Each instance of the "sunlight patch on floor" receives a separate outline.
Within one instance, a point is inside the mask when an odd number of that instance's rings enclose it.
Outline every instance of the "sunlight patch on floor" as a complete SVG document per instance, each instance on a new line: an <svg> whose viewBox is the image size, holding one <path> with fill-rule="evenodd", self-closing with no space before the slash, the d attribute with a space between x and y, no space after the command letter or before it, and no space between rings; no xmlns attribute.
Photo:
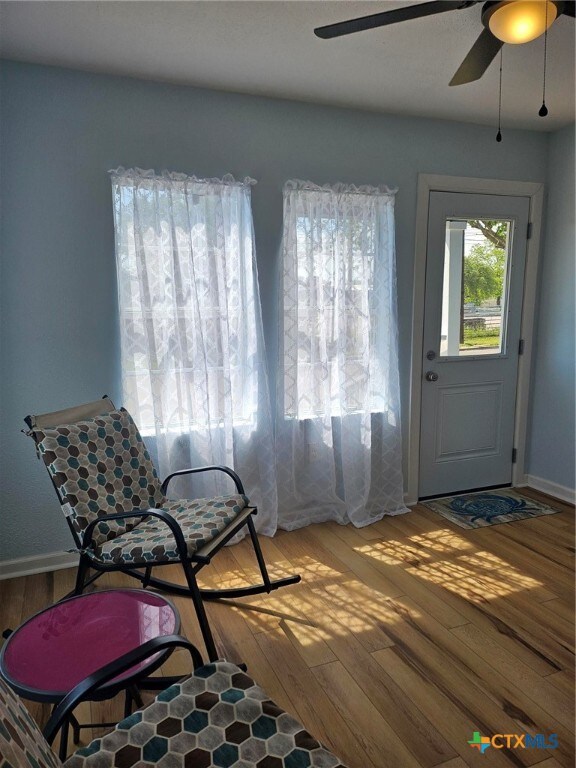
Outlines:
<svg viewBox="0 0 576 768"><path fill-rule="evenodd" d="M217 573L211 572L208 579L208 574L201 573L198 580L201 581L201 587L211 588L226 589L245 587L249 585L249 581L246 574L242 569L239 568L232 571L228 570L224 572Z"/></svg>
<svg viewBox="0 0 576 768"><path fill-rule="evenodd" d="M353 547L356 552L370 556L387 565L408 565L412 566L419 563L423 560L430 560L440 553L446 555L455 553L459 554L465 551L475 551L475 546L470 542L445 530L441 530L433 532L413 535L402 541L394 539L387 539Z"/></svg>
<svg viewBox="0 0 576 768"><path fill-rule="evenodd" d="M422 561L422 559L430 559L432 555L415 546L395 540L387 540L386 542L370 543L370 544L354 546L353 549L357 552L375 559L384 564L392 566L397 565L414 565Z"/></svg>
<svg viewBox="0 0 576 768"><path fill-rule="evenodd" d="M412 572L424 579L440 586L474 603L479 603L504 597L515 593L543 587L541 583L521 572L499 558L486 552L478 552L473 556L461 556L451 562L443 561L432 564L425 564Z"/></svg>
<svg viewBox="0 0 576 768"><path fill-rule="evenodd" d="M429 534L420 534L410 537L406 543L395 540L378 542L355 547L355 551L368 556L388 565L410 565L410 572L447 589L476 603L507 596L514 593L544 587L542 583L522 572L494 554L486 551L478 551L472 543L445 531L440 531Z"/></svg>
<svg viewBox="0 0 576 768"><path fill-rule="evenodd" d="M385 632L386 626L398 623L401 619L396 612L392 609L388 598L376 590L370 588L360 580L352 579L346 579L335 585L326 586L324 590L329 596L330 608L336 619L347 629L355 634L370 630L377 626Z"/></svg>
<svg viewBox="0 0 576 768"><path fill-rule="evenodd" d="M334 573L334 578L322 583L317 581L293 587L290 593L271 593L227 602L234 611L238 611L254 631L266 631L279 624L287 623L300 644L305 647L321 640L327 641L335 637L345 637L351 633L358 635L376 630L385 635L386 626L398 623L402 619L393 609L382 593L369 587L360 580Z"/></svg>
<svg viewBox="0 0 576 768"><path fill-rule="evenodd" d="M282 621L286 621L292 624L315 626L313 620L306 614L307 602L298 596L296 587L292 587L290 594L276 592L226 601L226 605L240 614L250 627L253 632L267 631L277 626Z"/></svg>
<svg viewBox="0 0 576 768"><path fill-rule="evenodd" d="M440 553L461 552L465 550L475 550L476 546L464 537L445 529L440 529L430 532L412 535L408 538L413 543L430 550Z"/></svg>
<svg viewBox="0 0 576 768"><path fill-rule="evenodd" d="M478 551L471 555L464 555L460 559L472 567L477 569L482 575L483 583L485 579L483 572L489 573L489 584L495 589L500 586L512 591L527 590L543 587L543 583L513 567L503 559L492 553L485 551ZM508 594L507 590L502 594Z"/></svg>
<svg viewBox="0 0 576 768"><path fill-rule="evenodd" d="M336 578L340 576L340 572L336 570L320 560L309 555L302 554L291 558L292 568L292 572L306 572L306 577L312 576L318 578Z"/></svg>

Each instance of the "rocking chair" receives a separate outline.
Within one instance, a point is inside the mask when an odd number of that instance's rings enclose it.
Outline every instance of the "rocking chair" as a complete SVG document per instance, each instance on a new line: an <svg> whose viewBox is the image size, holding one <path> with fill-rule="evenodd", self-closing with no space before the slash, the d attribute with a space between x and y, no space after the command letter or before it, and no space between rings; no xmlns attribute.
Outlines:
<svg viewBox="0 0 576 768"><path fill-rule="evenodd" d="M300 581L300 575L296 575L272 581L268 574L252 519L258 510L250 504L238 475L229 467L213 466L181 470L170 475L161 483L134 421L124 408L117 409L108 397L66 410L24 418L30 430L25 433L34 438L38 456L42 458L47 468L80 555L74 594L79 594L105 571L121 571L141 581L143 585L192 598L209 659L214 662L218 656L203 601L246 596L265 593ZM195 576L242 527L247 525L262 577L262 584L229 589L200 589ZM166 497L167 485L176 476L210 471L224 472L233 480L237 493L211 499L171 500ZM152 567L181 563L186 579L187 587L152 577ZM90 577L89 568L97 572Z"/></svg>

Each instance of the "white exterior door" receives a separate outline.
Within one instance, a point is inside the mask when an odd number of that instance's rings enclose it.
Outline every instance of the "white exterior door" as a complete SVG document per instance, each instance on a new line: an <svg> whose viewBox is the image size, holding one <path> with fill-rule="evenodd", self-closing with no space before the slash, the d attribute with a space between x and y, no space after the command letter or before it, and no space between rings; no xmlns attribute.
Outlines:
<svg viewBox="0 0 576 768"><path fill-rule="evenodd" d="M421 409L419 498L511 483L518 363L529 210L529 198L498 195L434 192L430 193L429 206L423 346L423 375Z"/></svg>

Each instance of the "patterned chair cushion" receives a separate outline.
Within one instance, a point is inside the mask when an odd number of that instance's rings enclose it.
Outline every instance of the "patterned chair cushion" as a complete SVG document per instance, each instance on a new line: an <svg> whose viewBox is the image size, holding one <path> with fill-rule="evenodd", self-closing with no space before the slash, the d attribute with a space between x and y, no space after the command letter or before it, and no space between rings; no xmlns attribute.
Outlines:
<svg viewBox="0 0 576 768"><path fill-rule="evenodd" d="M38 449L59 491L68 505L73 528L80 536L92 520L110 514L126 512L136 508L160 507L165 500L156 471L136 426L129 413L123 408L78 423L37 430ZM112 539L132 529L138 520L124 522L103 520L94 532L94 541L99 544Z"/></svg>
<svg viewBox="0 0 576 768"><path fill-rule="evenodd" d="M40 730L19 699L0 677L0 768L61 768L62 763L50 749Z"/></svg>
<svg viewBox="0 0 576 768"><path fill-rule="evenodd" d="M192 768L345 768L342 763L307 732L298 721L275 705L255 682L236 666L226 662L217 662L197 669L191 678L162 692L151 705L122 721L113 732L92 742L88 747L79 750L64 763L65 768Z"/></svg>
<svg viewBox="0 0 576 768"><path fill-rule="evenodd" d="M179 561L174 538L168 526L158 518L149 517L129 532L97 545L91 554L99 561L108 564L123 564L173 562ZM209 499L167 501L160 507L171 514L181 527L187 546L189 557L221 532L249 503L244 495L231 495Z"/></svg>

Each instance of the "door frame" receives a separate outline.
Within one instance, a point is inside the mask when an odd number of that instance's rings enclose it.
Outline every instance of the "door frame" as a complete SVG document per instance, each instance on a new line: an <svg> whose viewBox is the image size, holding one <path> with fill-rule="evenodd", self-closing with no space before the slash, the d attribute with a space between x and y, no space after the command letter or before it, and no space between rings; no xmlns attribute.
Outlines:
<svg viewBox="0 0 576 768"><path fill-rule="evenodd" d="M525 485L525 454L536 295L544 193L543 183L439 175L420 173L418 177L412 319L411 385L409 407L408 459L406 504L412 505L418 502L422 373L423 367L422 357L425 287L428 231L429 196L432 191L512 196L530 198L529 221L531 225L531 235L527 242L527 248L521 320L521 337L524 341L524 349L519 361L517 380L514 434L514 445L517 450L516 462L512 467L512 485Z"/></svg>

